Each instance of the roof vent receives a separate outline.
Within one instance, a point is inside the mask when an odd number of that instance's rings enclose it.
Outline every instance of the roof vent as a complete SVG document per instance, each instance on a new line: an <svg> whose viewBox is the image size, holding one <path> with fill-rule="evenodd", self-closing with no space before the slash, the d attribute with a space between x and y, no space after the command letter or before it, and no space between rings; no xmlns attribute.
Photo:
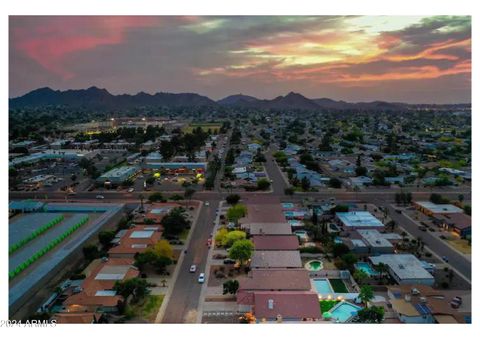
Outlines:
<svg viewBox="0 0 480 339"><path fill-rule="evenodd" d="M273 299L269 299L268 302L268 309L273 310L274 303Z"/></svg>

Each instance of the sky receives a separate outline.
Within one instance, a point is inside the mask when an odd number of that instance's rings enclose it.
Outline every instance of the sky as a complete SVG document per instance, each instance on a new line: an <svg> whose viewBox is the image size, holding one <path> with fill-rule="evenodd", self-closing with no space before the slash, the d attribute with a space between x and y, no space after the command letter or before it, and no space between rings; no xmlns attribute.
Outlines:
<svg viewBox="0 0 480 339"><path fill-rule="evenodd" d="M378 100L415 103L458 103L471 101L471 18L467 16L439 16L431 17L409 16L209 16L200 17L186 16L9 16L9 97L16 97L41 87L64 90L95 86L106 89L113 94L148 92L195 92L217 100L232 94L243 94L268 99L294 91L311 98L329 98L354 102Z"/></svg>

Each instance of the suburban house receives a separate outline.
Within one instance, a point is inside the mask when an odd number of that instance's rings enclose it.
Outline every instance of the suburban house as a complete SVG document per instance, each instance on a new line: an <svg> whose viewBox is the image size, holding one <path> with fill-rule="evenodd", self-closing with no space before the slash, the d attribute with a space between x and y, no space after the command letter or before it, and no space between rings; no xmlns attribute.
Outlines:
<svg viewBox="0 0 480 339"><path fill-rule="evenodd" d="M122 230L118 232L112 242L115 245L108 251L110 258L133 258L136 254L145 252L148 248L152 248L160 239L162 233L159 226L138 225L127 230Z"/></svg>
<svg viewBox="0 0 480 339"><path fill-rule="evenodd" d="M383 254L381 255L368 257L372 264L377 265L381 263L385 264L388 268L390 275L395 279L398 284L403 285L419 284L432 286L435 281L434 277L425 269L418 258L411 254Z"/></svg>
<svg viewBox="0 0 480 339"><path fill-rule="evenodd" d="M388 298L393 310L401 322L406 323L434 323L447 324L466 323L471 316L471 311L462 309L458 302L457 291L452 291L436 290L429 286L421 285L401 285L399 286L392 286L388 287ZM461 295L460 300L469 297Z"/></svg>
<svg viewBox="0 0 480 339"><path fill-rule="evenodd" d="M134 259L127 258L112 258L107 261L96 260L91 264L93 266L89 274L82 283L77 293L67 298L63 304L68 310L77 308L78 306L91 307L95 307L103 312L110 312L114 313L118 311L118 303L123 301L123 297L117 294L114 288L116 282L134 278L139 276L139 270L133 266Z"/></svg>
<svg viewBox="0 0 480 339"><path fill-rule="evenodd" d="M436 223L440 225L445 229L449 231L453 231L463 238L471 237L471 217L463 213L453 213L449 214L434 214L432 215Z"/></svg>
<svg viewBox="0 0 480 339"><path fill-rule="evenodd" d="M413 202L414 207L416 208L423 213L429 216L431 216L435 214L446 214L459 213L463 213L462 209L456 206L449 204L436 204L429 201L417 201Z"/></svg>
<svg viewBox="0 0 480 339"><path fill-rule="evenodd" d="M266 250L297 250L299 247L298 237L295 235L256 235L252 238L254 245L255 251Z"/></svg>
<svg viewBox="0 0 480 339"><path fill-rule="evenodd" d="M302 267L302 264L300 256L299 251L296 250L292 251L278 251L274 250L266 251L259 251L255 250L253 254L250 265L251 268L298 268Z"/></svg>

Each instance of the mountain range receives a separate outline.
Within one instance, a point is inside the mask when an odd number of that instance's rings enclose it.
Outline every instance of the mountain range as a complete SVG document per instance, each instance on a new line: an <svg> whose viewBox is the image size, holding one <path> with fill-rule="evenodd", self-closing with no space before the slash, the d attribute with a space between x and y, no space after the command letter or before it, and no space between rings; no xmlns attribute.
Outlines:
<svg viewBox="0 0 480 339"><path fill-rule="evenodd" d="M176 94L159 92L152 95L144 92L140 92L134 95L125 94L113 95L106 90L95 87L85 89L60 91L46 87L34 90L22 96L10 99L9 104L10 109L60 106L78 109L113 110L125 110L142 107L221 107L244 108L275 110L363 110L386 111L400 111L422 106L402 103L394 103L381 101L350 103L343 101L337 101L327 98L310 99L298 93L291 92L284 96L279 96L271 100L261 99L250 96L239 94L229 96L217 101L195 93L180 93ZM452 108L471 104L460 104L456 105L437 105L442 107L447 106Z"/></svg>

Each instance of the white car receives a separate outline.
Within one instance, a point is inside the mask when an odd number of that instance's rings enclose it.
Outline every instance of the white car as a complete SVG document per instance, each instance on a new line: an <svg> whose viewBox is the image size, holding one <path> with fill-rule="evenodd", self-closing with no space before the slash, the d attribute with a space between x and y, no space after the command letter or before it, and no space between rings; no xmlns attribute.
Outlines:
<svg viewBox="0 0 480 339"><path fill-rule="evenodd" d="M209 201L205 202L205 206L209 206L209 202L207 202Z"/></svg>
<svg viewBox="0 0 480 339"><path fill-rule="evenodd" d="M98 195L97 194L96 199L103 199L106 198L102 195Z"/></svg>
<svg viewBox="0 0 480 339"><path fill-rule="evenodd" d="M188 270L192 273L194 273L196 270L196 265L191 265L190 269Z"/></svg>
<svg viewBox="0 0 480 339"><path fill-rule="evenodd" d="M203 273L201 273L198 278L198 282L200 283L204 283L205 279L205 274Z"/></svg>
<svg viewBox="0 0 480 339"><path fill-rule="evenodd" d="M128 191L130 193L132 193L134 190L134 188L129 188Z"/></svg>

